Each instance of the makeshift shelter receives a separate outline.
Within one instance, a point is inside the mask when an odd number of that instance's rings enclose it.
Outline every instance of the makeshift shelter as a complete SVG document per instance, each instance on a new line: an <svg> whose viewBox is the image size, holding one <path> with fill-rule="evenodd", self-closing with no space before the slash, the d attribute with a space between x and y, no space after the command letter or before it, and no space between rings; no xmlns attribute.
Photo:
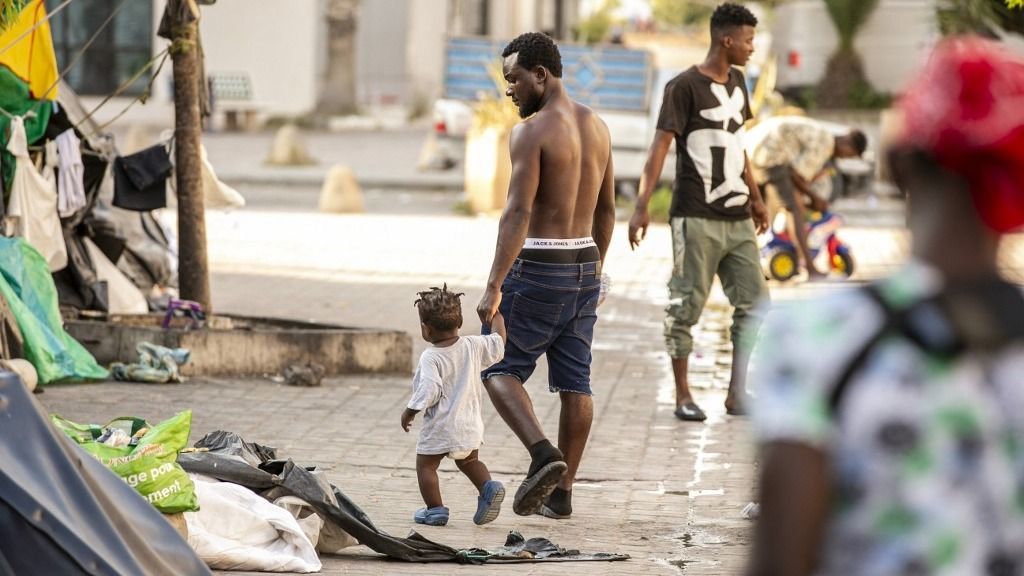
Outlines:
<svg viewBox="0 0 1024 576"><path fill-rule="evenodd" d="M0 371L0 473L0 574L123 575L201 575L211 573L172 525L130 486L54 428L36 401L13 373Z"/></svg>
<svg viewBox="0 0 1024 576"><path fill-rule="evenodd" d="M85 194L85 205L75 212L61 211L61 222L69 258L68 267L54 272L61 304L74 308L111 312L108 286L97 276L97 268L105 268L84 245L83 238L90 238L111 263L145 294L155 285L171 287L176 285L170 242L152 213L121 210L112 207L113 179L110 166L118 156L117 148L82 108L74 91L60 80L44 0L27 0L12 23L0 36L0 143L0 169L4 176L4 202L2 208L6 209L16 162L6 147L12 117L22 117L30 150L40 152L45 149L42 143L56 140L69 129L75 136L66 140L80 143L80 166L75 169L75 176L81 175L81 187ZM48 164L56 165L52 158L46 158Z"/></svg>

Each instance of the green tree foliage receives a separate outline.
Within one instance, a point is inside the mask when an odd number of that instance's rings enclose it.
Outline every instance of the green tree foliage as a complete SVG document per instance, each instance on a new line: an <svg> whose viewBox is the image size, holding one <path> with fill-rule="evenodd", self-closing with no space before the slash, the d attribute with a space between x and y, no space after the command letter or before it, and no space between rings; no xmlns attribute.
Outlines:
<svg viewBox="0 0 1024 576"><path fill-rule="evenodd" d="M27 0L0 0L0 32L6 31L14 22Z"/></svg>
<svg viewBox="0 0 1024 576"><path fill-rule="evenodd" d="M944 0L938 4L938 16L940 29L946 35L967 34L979 34L995 38L997 29L1020 33L1024 33L1024 0Z"/></svg>
<svg viewBox="0 0 1024 576"><path fill-rule="evenodd" d="M879 0L824 0L830 17L837 30L840 41L840 51L854 51L853 43L857 33L877 6Z"/></svg>
<svg viewBox="0 0 1024 576"><path fill-rule="evenodd" d="M688 0L651 0L652 17L660 26L671 29L677 29L703 21L709 18L714 8L709 5Z"/></svg>
<svg viewBox="0 0 1024 576"><path fill-rule="evenodd" d="M878 5L878 0L824 0L829 16L836 28L839 38L839 46L828 62L826 73L818 88L817 99L821 106L829 108L840 108L850 106L855 95L859 95L872 90L865 77L861 60L854 47L854 41L858 32Z"/></svg>
<svg viewBox="0 0 1024 576"><path fill-rule="evenodd" d="M608 33L615 21L613 13L619 6L619 0L604 0L602 5L579 23L576 30L576 40L583 43L590 44L598 43L604 41L608 35Z"/></svg>

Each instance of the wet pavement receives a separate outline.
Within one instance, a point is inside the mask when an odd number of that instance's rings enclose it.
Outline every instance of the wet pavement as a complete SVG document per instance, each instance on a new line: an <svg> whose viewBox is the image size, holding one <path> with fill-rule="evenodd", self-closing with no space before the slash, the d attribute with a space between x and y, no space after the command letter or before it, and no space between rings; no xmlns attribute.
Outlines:
<svg viewBox="0 0 1024 576"><path fill-rule="evenodd" d="M668 229L656 225L639 251L630 253L621 224L616 230L606 269L613 279L613 292L600 311L594 346L595 423L574 494L574 517L564 521L515 516L508 505L496 522L480 528L471 523L476 493L451 462L442 463L442 490L453 519L446 528L417 527L426 537L457 547L499 547L509 530L550 538L568 548L631 554L628 562L470 567L401 564L382 560L362 546L324 560L324 574L571 574L734 574L741 570L749 546L751 524L740 513L753 496L754 458L746 419L725 416L722 404L729 371L728 309L721 291L716 289L698 329L692 370L696 397L710 416L705 424L683 423L675 419L668 359L661 342L661 323L670 266ZM415 291L443 283L464 292L465 334L479 327L472 314L489 267L497 225L496 219L449 216L338 215L256 210L230 213L211 212L208 219L214 300L217 311L419 331L413 304ZM326 467L329 479L360 504L380 527L399 536L414 528L411 515L421 504L414 476L415 435L402 432L398 418L410 391L408 374L382 377L349 376L329 379L320 388L292 388L265 378L192 380L182 385L107 384L51 387L39 398L48 409L80 422L103 422L125 413L159 421L186 407L194 411L192 441L217 428L232 430L253 441L271 445L298 462ZM890 272L906 256L908 238L897 230L847 228L844 233L859 259L858 279ZM526 452L485 401L485 442L479 456L512 492L528 465ZM558 398L547 393L543 364L528 385L544 428L554 437L558 418ZM851 286L848 282L773 285L773 297L780 300L807 297ZM1024 269L1020 239L1013 240L1004 261L1016 273Z"/></svg>

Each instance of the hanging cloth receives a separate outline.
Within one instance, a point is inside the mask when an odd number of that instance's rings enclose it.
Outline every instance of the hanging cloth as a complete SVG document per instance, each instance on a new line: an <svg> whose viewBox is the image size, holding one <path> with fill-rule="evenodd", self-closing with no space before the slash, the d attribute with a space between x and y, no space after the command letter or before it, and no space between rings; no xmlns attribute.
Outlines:
<svg viewBox="0 0 1024 576"><path fill-rule="evenodd" d="M56 142L49 140L44 143L44 153L38 156L35 165L37 169L50 187L57 191L57 178L56 171L58 164L58 151Z"/></svg>
<svg viewBox="0 0 1024 576"><path fill-rule="evenodd" d="M10 136L7 149L15 158L15 167L7 213L8 234L22 237L43 255L51 271L62 270L67 264L67 251L57 210L57 192L36 169L29 157L27 139L23 119L19 117L13 117L10 124Z"/></svg>
<svg viewBox="0 0 1024 576"><path fill-rule="evenodd" d="M68 129L56 137L55 145L59 153L59 167L57 183L58 201L58 212L61 218L66 218L72 216L86 206L87 202L83 183L84 177L84 167L81 154L81 143L73 129Z"/></svg>
<svg viewBox="0 0 1024 576"><path fill-rule="evenodd" d="M167 178L171 175L172 165L167 150L163 144L159 144L134 154L117 158L114 164L115 186L113 205L124 209L138 211L149 211L165 207Z"/></svg>
<svg viewBox="0 0 1024 576"><path fill-rule="evenodd" d="M9 70L27 85L33 99L56 100L58 93L58 66L44 0L30 0L16 3L7 2L3 5L21 4L21 8L0 35L0 47L5 47L0 55L0 64ZM28 31L38 25L32 32Z"/></svg>

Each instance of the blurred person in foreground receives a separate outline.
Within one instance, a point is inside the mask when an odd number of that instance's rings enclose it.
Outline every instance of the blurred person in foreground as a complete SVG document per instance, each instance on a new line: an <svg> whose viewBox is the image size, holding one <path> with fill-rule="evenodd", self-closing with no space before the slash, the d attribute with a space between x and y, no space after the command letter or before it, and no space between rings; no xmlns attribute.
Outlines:
<svg viewBox="0 0 1024 576"><path fill-rule="evenodd" d="M1024 60L1010 56L1003 46L978 39L958 38L940 44L922 73L907 91L900 105L905 117L904 133L889 154L896 181L909 194L908 221L912 236L912 260L891 278L820 301L771 312L756 353L754 427L761 448L760 515L750 570L751 575L1024 575L1024 291L1001 277L996 262L1001 235L1024 227Z"/></svg>

